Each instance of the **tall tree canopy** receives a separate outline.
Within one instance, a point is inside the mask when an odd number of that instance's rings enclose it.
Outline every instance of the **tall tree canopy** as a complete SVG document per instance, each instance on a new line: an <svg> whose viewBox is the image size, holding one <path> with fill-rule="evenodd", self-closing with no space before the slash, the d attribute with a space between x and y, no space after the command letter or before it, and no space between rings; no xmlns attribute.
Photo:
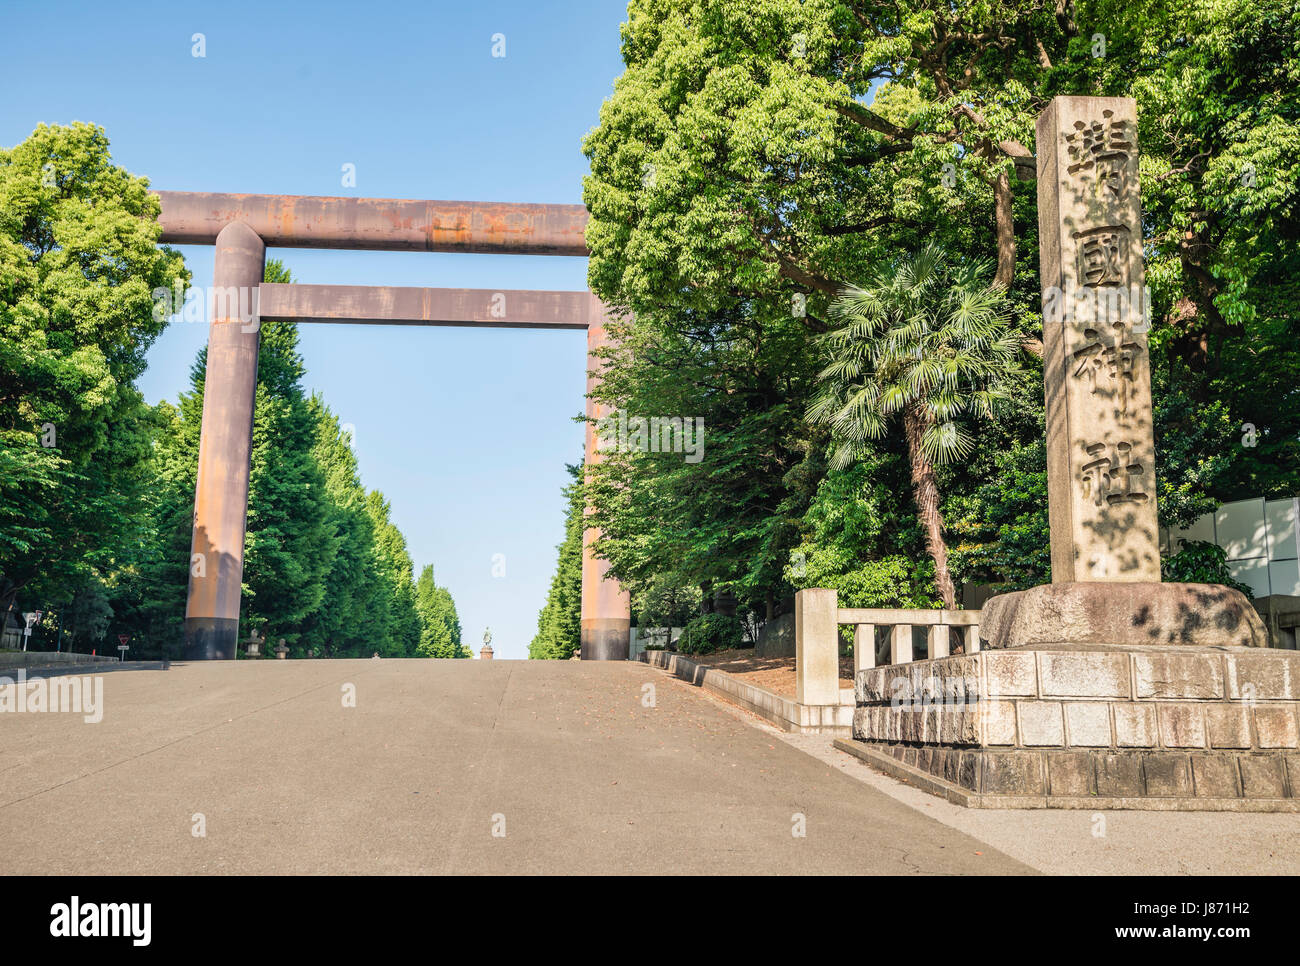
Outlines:
<svg viewBox="0 0 1300 966"><path fill-rule="evenodd" d="M300 383L306 370L298 350L297 325L278 321L261 322L245 549L242 621L251 626L265 625L271 634L292 646L299 644L301 622L324 605L328 577L340 542L331 520L326 480L316 457L317 417ZM263 278L268 282L290 282L291 275L278 260L269 260Z"/></svg>
<svg viewBox="0 0 1300 966"><path fill-rule="evenodd" d="M1002 292L987 285L981 264L956 264L939 244L931 243L914 258L902 258L877 270L864 287L851 286L833 303L832 314L844 323L820 338L831 355L808 417L828 426L837 445L831 466L846 469L860 456L871 455L867 443L883 438L894 416L901 422L911 470L912 488L929 555L934 563L936 590L948 609L958 606L950 570L935 467L970 455L975 442L963 423L970 417L993 418L995 405L1008 399L1007 387L1017 369L1022 338L1009 330Z"/></svg>
<svg viewBox="0 0 1300 966"><path fill-rule="evenodd" d="M40 126L21 145L0 151L0 610L8 610L20 592L32 600L67 600L96 568L112 568L140 539L155 423L133 382L144 370L146 352L167 322L153 313L152 289L185 284L189 278L179 253L157 245L159 204L145 181L112 164L104 130L80 122L69 127Z"/></svg>
<svg viewBox="0 0 1300 966"><path fill-rule="evenodd" d="M573 480L565 489L566 507L564 539L557 548L558 559L546 602L539 615L537 632L529 646L529 659L568 659L576 653L580 645L582 551L584 536L584 498L581 473L582 465L567 467Z"/></svg>
<svg viewBox="0 0 1300 966"><path fill-rule="evenodd" d="M621 36L625 71L587 139L590 285L608 304L631 313L621 332L630 350L610 349L604 401L640 414L709 415L730 426L714 407L748 392L746 421L773 425L732 450L719 442L698 466L635 453L605 462L591 491L616 573L635 587L668 569L689 584L709 574L754 596L782 595L817 576L901 596L925 596L925 562L913 554L908 575L867 574L825 542L861 547L852 533L825 529L853 518L819 513L822 492L871 501L870 519L896 519L907 490L882 492L853 471L825 469L826 437L779 413L806 409L809 373L825 363L812 336L827 329L829 304L842 287L864 281L876 267L936 239L961 260L988 260L1031 347L1041 333L1034 156L1034 119L1057 94L1125 95L1137 98L1148 265L1161 522L1183 524L1223 500L1294 493L1300 480L1300 396L1294 385L1300 330L1295 297L1300 179L1300 57L1295 46L1300 10L1287 0L1192 0L1186 3L1051 0L871 2L867 0L632 0ZM939 471L957 579L1022 585L1047 579L1041 371L1032 360L1005 415L975 430L970 456ZM732 522L684 499L694 487L704 505L719 499L727 467L746 463L766 482L729 492ZM737 390L727 347L746 343L754 370ZM861 455L867 465L884 469L902 454L884 439ZM669 548L710 548L710 559L676 566ZM780 367L759 363L774 341L792 348Z"/></svg>
<svg viewBox="0 0 1300 966"><path fill-rule="evenodd" d="M462 643L462 628L450 590L436 584L433 565L425 565L416 584L416 607L420 617L421 629L418 651L421 656L446 659L472 657L469 648Z"/></svg>

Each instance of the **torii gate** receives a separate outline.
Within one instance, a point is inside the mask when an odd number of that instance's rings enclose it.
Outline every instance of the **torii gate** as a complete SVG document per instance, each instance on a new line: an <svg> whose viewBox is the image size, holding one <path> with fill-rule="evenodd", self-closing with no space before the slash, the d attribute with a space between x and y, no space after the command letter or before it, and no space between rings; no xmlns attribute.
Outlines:
<svg viewBox="0 0 1300 966"><path fill-rule="evenodd" d="M606 306L591 292L384 287L263 283L266 247L564 255L587 256L584 234L588 214L582 205L519 204L176 192L160 191L162 243L216 245L213 291L242 291L259 320L586 329L588 350L588 393L595 386L596 350L605 343ZM260 328L239 317L238 301L216 299L210 326L183 654L186 660L235 658L238 631ZM582 562L581 639L582 659L613 660L629 657L630 600L591 549L599 531L586 529ZM589 422L584 443L587 467L600 460L594 428ZM587 398L586 415L599 419L606 411Z"/></svg>

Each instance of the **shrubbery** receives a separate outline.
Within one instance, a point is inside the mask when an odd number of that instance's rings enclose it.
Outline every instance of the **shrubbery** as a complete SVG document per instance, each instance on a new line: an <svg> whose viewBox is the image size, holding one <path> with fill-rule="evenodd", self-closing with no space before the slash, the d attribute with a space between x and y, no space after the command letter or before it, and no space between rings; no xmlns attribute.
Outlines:
<svg viewBox="0 0 1300 966"><path fill-rule="evenodd" d="M1240 591L1249 599L1254 595L1248 586L1233 579L1226 558L1226 551L1218 545L1204 541L1182 540L1178 552L1161 560L1162 580L1168 582L1180 582L1224 585Z"/></svg>
<svg viewBox="0 0 1300 966"><path fill-rule="evenodd" d="M704 654L719 651L739 648L743 646L743 624L736 617L715 613L697 616L684 629L677 643L678 652L689 654Z"/></svg>

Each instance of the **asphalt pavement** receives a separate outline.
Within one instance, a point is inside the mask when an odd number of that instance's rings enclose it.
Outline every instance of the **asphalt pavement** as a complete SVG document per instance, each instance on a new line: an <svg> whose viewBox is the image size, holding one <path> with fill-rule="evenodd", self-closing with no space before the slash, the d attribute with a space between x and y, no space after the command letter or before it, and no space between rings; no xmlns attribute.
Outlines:
<svg viewBox="0 0 1300 966"><path fill-rule="evenodd" d="M849 773L837 759L791 743L745 714L644 664L594 662L323 660L211 662L103 675L103 716L97 724L71 713L0 713L0 874L705 873L788 874L1025 874L1035 868Z"/></svg>

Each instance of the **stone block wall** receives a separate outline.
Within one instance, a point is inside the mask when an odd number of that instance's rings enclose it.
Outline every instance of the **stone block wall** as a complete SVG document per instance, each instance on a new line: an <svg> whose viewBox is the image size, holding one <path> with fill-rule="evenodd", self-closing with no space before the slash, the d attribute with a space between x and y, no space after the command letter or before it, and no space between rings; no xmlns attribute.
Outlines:
<svg viewBox="0 0 1300 966"><path fill-rule="evenodd" d="M999 650L862 670L856 677L853 738L905 765L977 795L1045 799L1047 804L1085 805L1098 800L1160 799L1176 801L1300 799L1300 653L1256 648L1163 647Z"/></svg>
<svg viewBox="0 0 1300 966"><path fill-rule="evenodd" d="M754 654L759 657L792 657L796 655L795 629L795 616L793 611L766 622L759 631Z"/></svg>

